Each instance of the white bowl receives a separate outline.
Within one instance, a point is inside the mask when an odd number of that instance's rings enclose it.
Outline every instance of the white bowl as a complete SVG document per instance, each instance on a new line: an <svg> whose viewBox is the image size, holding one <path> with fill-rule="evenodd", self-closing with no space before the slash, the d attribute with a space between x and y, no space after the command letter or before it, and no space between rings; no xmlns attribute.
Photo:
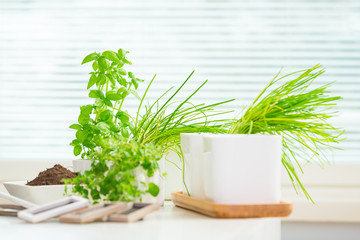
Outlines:
<svg viewBox="0 0 360 240"><path fill-rule="evenodd" d="M26 181L13 181L11 182L7 182L3 183L10 195L14 196L27 201L40 205L46 203L52 202L60 199L64 197L65 185L52 185L34 186L30 186L26 185ZM71 193L72 186L68 184L68 192Z"/></svg>

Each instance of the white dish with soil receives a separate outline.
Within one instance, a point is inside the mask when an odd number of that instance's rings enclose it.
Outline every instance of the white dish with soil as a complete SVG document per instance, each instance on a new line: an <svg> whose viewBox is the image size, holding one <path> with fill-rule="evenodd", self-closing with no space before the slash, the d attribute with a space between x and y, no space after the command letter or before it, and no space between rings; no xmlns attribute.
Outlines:
<svg viewBox="0 0 360 240"><path fill-rule="evenodd" d="M11 195L38 205L58 200L64 197L65 185L50 185L34 186L30 186L26 185L27 181L13 181L11 182L7 182L3 183L5 187L9 193ZM72 186L68 186L68 192L71 193Z"/></svg>

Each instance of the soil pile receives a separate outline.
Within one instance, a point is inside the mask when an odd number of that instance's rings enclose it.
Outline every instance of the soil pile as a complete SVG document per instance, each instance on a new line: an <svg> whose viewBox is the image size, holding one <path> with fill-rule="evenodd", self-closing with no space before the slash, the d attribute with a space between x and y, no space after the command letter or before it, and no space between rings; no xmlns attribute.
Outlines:
<svg viewBox="0 0 360 240"><path fill-rule="evenodd" d="M47 185L58 185L65 184L60 180L65 179L72 179L76 177L78 173L75 173L65 168L58 164L57 164L50 168L49 168L44 171L40 172L36 178L30 181L28 181L26 185L34 186Z"/></svg>

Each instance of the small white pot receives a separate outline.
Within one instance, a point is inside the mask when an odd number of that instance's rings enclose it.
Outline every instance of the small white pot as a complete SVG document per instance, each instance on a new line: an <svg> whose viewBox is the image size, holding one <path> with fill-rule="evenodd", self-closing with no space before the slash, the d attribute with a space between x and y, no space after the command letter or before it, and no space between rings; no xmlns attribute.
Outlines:
<svg viewBox="0 0 360 240"><path fill-rule="evenodd" d="M76 172L84 173L85 170L87 170L91 169L91 165L92 161L90 160L81 159L79 160L75 160L71 161L73 162L73 171Z"/></svg>
<svg viewBox="0 0 360 240"><path fill-rule="evenodd" d="M180 133L181 141L181 149L183 154L185 165L184 163L185 171L184 170L185 177L185 181L187 188L183 187L183 191L185 194L187 189L191 196L201 199L205 199L204 185L204 181L203 150L204 152L203 145L203 136L206 134L194 133Z"/></svg>
<svg viewBox="0 0 360 240"><path fill-rule="evenodd" d="M204 152L203 156L204 160L204 187L206 199L221 204L253 204L280 203L280 172L282 152L282 137L277 135L261 135L225 134L223 135L206 135L203 137L204 145Z"/></svg>
<svg viewBox="0 0 360 240"><path fill-rule="evenodd" d="M140 189L144 191L147 189L141 182L149 183L151 182L157 185L160 189L159 194L155 197L148 193L142 196L142 202L151 203L156 203L162 205L163 205L165 198L165 183L163 173L164 175L165 169L165 160L163 156L158 162L160 168L159 170L155 172L153 177L149 177L146 175L146 171L140 167L139 168L135 170L137 178L137 184Z"/></svg>

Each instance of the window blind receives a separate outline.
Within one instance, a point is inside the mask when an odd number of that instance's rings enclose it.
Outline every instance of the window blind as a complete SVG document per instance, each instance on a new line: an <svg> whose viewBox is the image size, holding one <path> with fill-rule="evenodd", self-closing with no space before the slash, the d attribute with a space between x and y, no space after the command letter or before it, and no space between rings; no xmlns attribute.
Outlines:
<svg viewBox="0 0 360 240"><path fill-rule="evenodd" d="M332 88L333 94L344 96L338 107L341 114L336 120L336 124L345 128L347 139L340 145L344 150L334 152L334 161L358 161L360 153L360 128L359 124L360 110L360 2L335 0L331 1L242 1L215 0L211 1L198 0L192 1L115 1L73 0L54 1L40 0L2 0L0 4L0 161L19 159L24 160L69 160L73 158L72 149L68 144L74 137L74 132L67 126L76 122L80 105L91 103L87 96L86 87L91 66L80 65L84 56L91 52L122 48L130 51L129 58L133 63L131 70L139 77L148 81L157 73L156 81L149 93L149 99L154 99L171 86L180 84L192 70L197 71L182 93L184 97L208 78L209 83L192 99L194 103L220 101L234 98L238 100L222 108L240 110L253 99L271 78L282 68L284 73L310 67L318 63L324 64L327 72L313 84L318 85L331 81L336 81ZM128 108L133 112L137 103L135 99L129 103Z"/></svg>

